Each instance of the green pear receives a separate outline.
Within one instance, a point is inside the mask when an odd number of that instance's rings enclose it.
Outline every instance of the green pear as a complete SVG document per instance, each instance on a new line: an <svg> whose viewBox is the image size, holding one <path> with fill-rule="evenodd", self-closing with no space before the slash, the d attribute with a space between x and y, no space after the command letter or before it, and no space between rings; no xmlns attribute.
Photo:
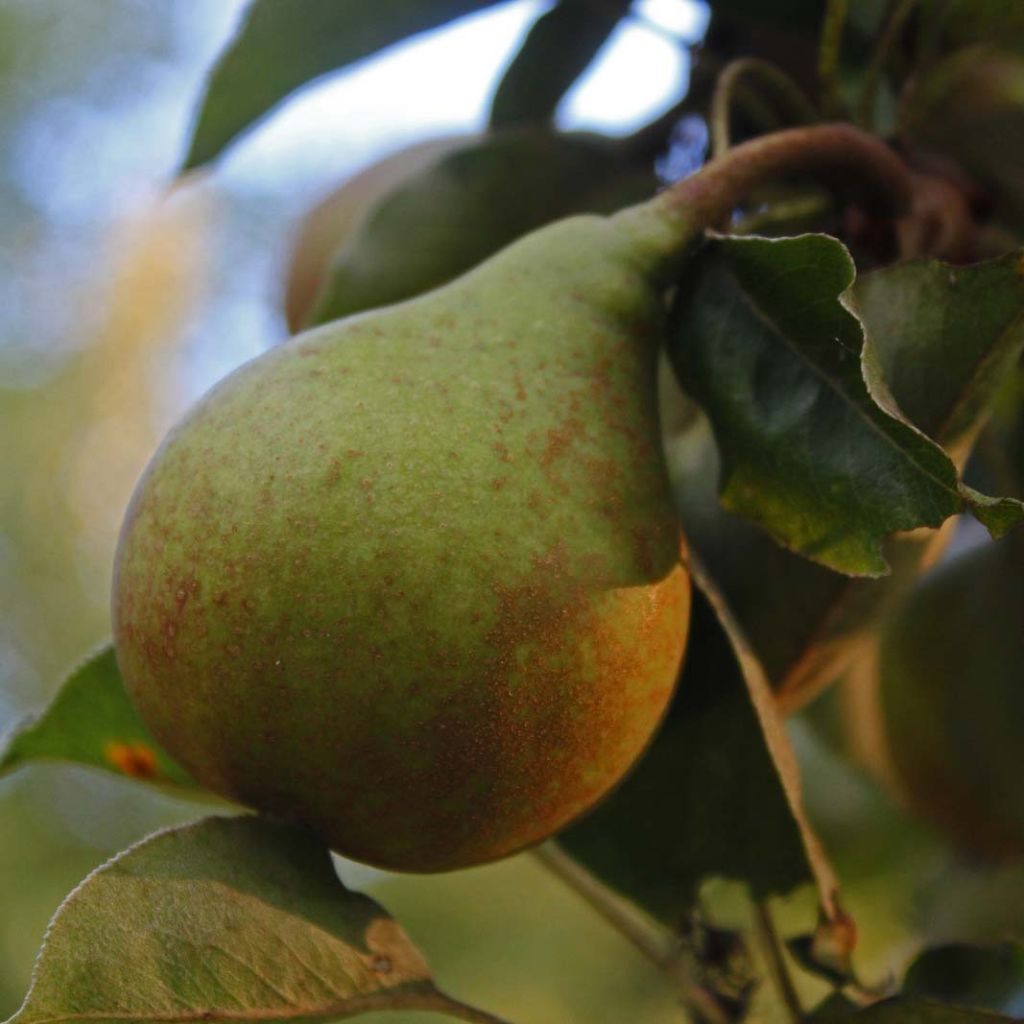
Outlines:
<svg viewBox="0 0 1024 1024"><path fill-rule="evenodd" d="M168 437L139 483L123 524L115 565L113 623L118 661L129 693L151 731L194 777L221 795L312 826L341 854L394 870L437 871L486 862L539 842L587 811L618 782L647 745L669 702L685 651L690 587L659 434L656 381L665 294L706 225L719 222L754 181L802 165L862 164L882 203L897 208L905 198L905 171L884 146L846 126L787 131L740 147L679 187L611 217L582 214L539 229L447 286L412 300L323 325L241 367L213 390Z"/></svg>
<svg viewBox="0 0 1024 1024"><path fill-rule="evenodd" d="M907 804L941 827L963 848L1000 859L1024 857L1024 790L1020 785L1020 740L1024 709L1024 551L1021 536L1011 535L997 543L987 543L953 559L925 578L885 630L880 650L878 699L887 761L885 774Z"/></svg>
<svg viewBox="0 0 1024 1024"><path fill-rule="evenodd" d="M294 334L309 324L318 299L329 278L332 260L336 252L348 237L358 230L370 212L384 197L454 150L472 143L474 136L446 136L418 141L380 158L331 190L304 215L296 231L287 263L284 296L284 313L289 328Z"/></svg>
<svg viewBox="0 0 1024 1024"><path fill-rule="evenodd" d="M409 154L408 171L366 205L357 219L337 233L319 270L320 281L313 303L299 320L302 326L311 326L413 297L455 279L518 238L546 224L574 213L607 213L649 196L657 183L652 169L639 174L629 142L581 132L563 133L540 127L506 129L450 146L450 151L430 153L420 150ZM363 190L360 177L338 195ZM642 191L635 190L638 176L643 184Z"/></svg>
<svg viewBox="0 0 1024 1024"><path fill-rule="evenodd" d="M644 748L667 706L680 666L688 621L688 578L680 560L680 534L663 464L655 399L656 348L664 303L645 275L643 247L612 220L590 217L568 220L529 237L454 284L416 300L315 329L246 365L218 386L166 440L132 499L118 550L113 612L118 659L130 694L157 737L191 774L219 794L315 826L338 852L383 867L431 872L492 860L543 839L585 811L615 784Z"/></svg>

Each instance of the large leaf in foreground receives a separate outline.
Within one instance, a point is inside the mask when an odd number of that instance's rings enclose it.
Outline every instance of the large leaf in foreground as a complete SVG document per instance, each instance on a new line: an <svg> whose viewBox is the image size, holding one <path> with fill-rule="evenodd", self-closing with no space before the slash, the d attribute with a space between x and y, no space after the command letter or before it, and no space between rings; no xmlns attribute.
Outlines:
<svg viewBox="0 0 1024 1024"><path fill-rule="evenodd" d="M344 3L337 0L254 0L247 9L240 28L212 72L200 104L183 170L191 169L215 159L230 142L264 116L300 86L331 71L338 70L403 39L490 5L496 0L376 0L372 3Z"/></svg>
<svg viewBox="0 0 1024 1024"><path fill-rule="evenodd" d="M887 391L859 321L841 299L856 277L852 260L840 242L819 234L784 239L717 237L696 258L679 296L669 350L683 387L705 408L714 428L722 463L720 489L722 504L766 529L783 545L830 568L852 575L875 576L888 571L881 544L893 532L936 526L968 505L994 530L1003 531L1023 510L1010 500L992 503L961 488L955 466L941 448L904 420Z"/></svg>
<svg viewBox="0 0 1024 1024"><path fill-rule="evenodd" d="M427 965L398 923L370 898L346 890L335 875L329 852L302 829L244 816L236 819L212 818L190 826L156 834L106 863L74 890L54 916L39 956L28 996L9 1024L49 1024L86 1020L98 1024L178 1022L334 1020L376 1010L417 1009L440 1011L462 1020L494 1023L494 1018L449 999L434 987Z"/></svg>
<svg viewBox="0 0 1024 1024"><path fill-rule="evenodd" d="M0 776L35 760L66 761L104 770L173 789L182 795L205 798L209 794L164 752L138 716L125 691L112 646L100 649L70 674L50 704L40 715L30 717L16 727L0 744Z"/></svg>

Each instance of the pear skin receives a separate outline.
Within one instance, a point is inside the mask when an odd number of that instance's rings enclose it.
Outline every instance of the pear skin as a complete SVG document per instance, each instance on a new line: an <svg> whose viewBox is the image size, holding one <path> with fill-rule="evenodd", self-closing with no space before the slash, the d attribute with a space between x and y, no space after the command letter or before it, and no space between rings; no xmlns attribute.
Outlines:
<svg viewBox="0 0 1024 1024"><path fill-rule="evenodd" d="M123 528L116 561L113 612L117 656L130 694L156 736L193 776L223 796L315 827L338 853L389 869L432 872L487 862L539 842L582 814L614 786L644 749L666 710L680 668L688 624L689 582L661 449L656 400L656 357L664 306L637 239L611 219L579 216L533 234L449 286L414 300L317 328L243 366L214 389L166 440L137 488Z"/></svg>

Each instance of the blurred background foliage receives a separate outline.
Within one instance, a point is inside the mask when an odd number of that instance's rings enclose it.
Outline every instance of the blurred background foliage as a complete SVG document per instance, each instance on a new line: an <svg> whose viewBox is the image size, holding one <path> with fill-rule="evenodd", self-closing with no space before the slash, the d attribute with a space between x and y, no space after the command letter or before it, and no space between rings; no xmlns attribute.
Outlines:
<svg viewBox="0 0 1024 1024"><path fill-rule="evenodd" d="M204 75L238 19L240 0L0 0L0 732L45 701L67 668L108 634L109 570L118 524L135 479L161 435L190 401L236 364L286 337L282 305L284 268L296 222L320 195L379 154L422 137L481 129L497 73L544 4L538 0L510 3L408 43L302 92L274 122L248 137L215 170L169 189ZM441 985L465 999L523 1020L675 1021L679 1014L668 981L531 860L515 858L502 864L443 877L401 878L342 864L345 880L371 890L399 918L431 959ZM1019 928L1024 881L1019 870L981 871L953 855L933 834L902 817L872 786L839 763L810 731L795 723L795 739L807 765L808 797L865 932L857 966L869 983L902 966L927 938L993 939ZM65 766L32 767L0 782L0 1019L20 1004L47 920L68 890L109 855L158 827L192 818L195 807ZM689 47L705 29L706 10L683 0L652 0L608 42L596 67L563 101L558 122L623 134L665 109L684 90ZM781 908L781 922L807 923L808 894L797 894ZM736 901L728 886L710 885L707 898L727 917Z"/></svg>

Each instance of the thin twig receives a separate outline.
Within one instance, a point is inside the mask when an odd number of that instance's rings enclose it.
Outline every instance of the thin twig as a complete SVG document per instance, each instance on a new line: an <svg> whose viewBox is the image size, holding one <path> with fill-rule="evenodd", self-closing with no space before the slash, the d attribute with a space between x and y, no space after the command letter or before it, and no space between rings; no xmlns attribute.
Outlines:
<svg viewBox="0 0 1024 1024"><path fill-rule="evenodd" d="M690 975L680 958L680 943L672 933L655 922L639 909L605 885L576 861L551 842L533 849L533 856L556 877L574 891L600 916L626 938L660 970L667 974L678 986L683 1000L708 1024L730 1024L727 1015L711 994Z"/></svg>
<svg viewBox="0 0 1024 1024"><path fill-rule="evenodd" d="M917 4L917 0L897 0L896 5L888 19L879 37L866 72L863 87L858 106L858 122L864 127L871 130L874 126L877 93L881 82L889 56L907 21Z"/></svg>
<svg viewBox="0 0 1024 1024"><path fill-rule="evenodd" d="M711 102L709 120L712 156L722 156L731 146L731 123L733 111L741 86L751 82L761 87L758 98L767 97L771 102L769 106L772 123L765 127L788 127L816 122L818 116L813 106L796 83L772 63L756 57L743 57L730 62L718 76Z"/></svg>
<svg viewBox="0 0 1024 1024"><path fill-rule="evenodd" d="M661 966L674 957L677 944L667 930L654 922L604 884L575 860L551 843L534 848L533 854L548 870L571 888L653 962Z"/></svg>
<svg viewBox="0 0 1024 1024"><path fill-rule="evenodd" d="M645 205L630 208L617 216L657 220L659 227L680 220L693 231L701 232L709 225L719 224L749 193L751 189L784 176L799 173L841 187L856 188L861 205L889 216L900 216L911 206L912 180L906 165L891 149L877 139L847 124L821 124L787 129L744 142L694 174L679 181ZM680 249L677 239L672 239L673 255Z"/></svg>
<svg viewBox="0 0 1024 1024"><path fill-rule="evenodd" d="M440 1012L453 1016L469 1024L511 1024L505 1018L501 1018L472 1006L453 999L448 996L444 996L443 1001L435 1007L424 1006L423 1009L435 1009Z"/></svg>
<svg viewBox="0 0 1024 1024"><path fill-rule="evenodd" d="M781 942L768 906L764 901L754 901L754 911L755 929L766 958L770 977L791 1024L799 1024L803 1018L803 1011L784 956Z"/></svg>
<svg viewBox="0 0 1024 1024"><path fill-rule="evenodd" d="M822 26L819 47L818 72L821 91L821 107L826 117L839 117L842 113L842 102L839 83L839 74L842 40L847 14L847 0L828 0L824 21Z"/></svg>

